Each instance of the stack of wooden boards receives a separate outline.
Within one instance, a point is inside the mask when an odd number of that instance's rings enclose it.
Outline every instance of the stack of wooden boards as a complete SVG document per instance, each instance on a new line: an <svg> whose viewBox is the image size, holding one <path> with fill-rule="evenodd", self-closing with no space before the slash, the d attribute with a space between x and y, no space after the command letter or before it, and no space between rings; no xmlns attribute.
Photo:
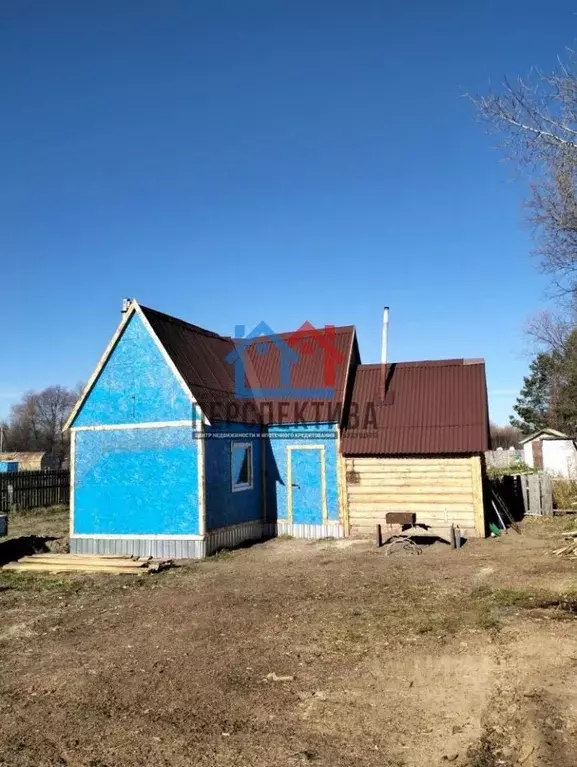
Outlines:
<svg viewBox="0 0 577 767"><path fill-rule="evenodd" d="M565 539L570 541L569 543L553 551L552 554L555 556L577 556L577 531L572 531L562 535Z"/></svg>
<svg viewBox="0 0 577 767"><path fill-rule="evenodd" d="M171 560L160 560L151 558L143 558L124 556L105 555L53 554L37 554L24 557L17 561L4 565L3 570L34 572L49 572L53 573L70 572L106 573L139 575L159 572L173 564Z"/></svg>

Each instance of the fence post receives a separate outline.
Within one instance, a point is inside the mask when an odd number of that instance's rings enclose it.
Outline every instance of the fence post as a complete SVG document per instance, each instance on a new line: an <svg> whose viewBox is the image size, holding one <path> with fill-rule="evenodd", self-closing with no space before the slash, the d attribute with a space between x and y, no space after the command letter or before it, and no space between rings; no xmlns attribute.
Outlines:
<svg viewBox="0 0 577 767"><path fill-rule="evenodd" d="M529 501L528 486L528 475L524 474L520 476L521 490L522 494L523 512L524 516L529 515L531 510Z"/></svg>
<svg viewBox="0 0 577 767"><path fill-rule="evenodd" d="M521 501L523 505L523 516L526 517L529 512L529 504L527 501L527 474L519 474L519 485L517 486L521 488Z"/></svg>
<svg viewBox="0 0 577 767"><path fill-rule="evenodd" d="M529 500L530 511L532 515L542 515L541 499L540 478L538 474L532 474L528 476Z"/></svg>
<svg viewBox="0 0 577 767"><path fill-rule="evenodd" d="M541 506L543 515L552 516L553 512L552 483L552 479L550 475L546 473L539 474L541 489Z"/></svg>

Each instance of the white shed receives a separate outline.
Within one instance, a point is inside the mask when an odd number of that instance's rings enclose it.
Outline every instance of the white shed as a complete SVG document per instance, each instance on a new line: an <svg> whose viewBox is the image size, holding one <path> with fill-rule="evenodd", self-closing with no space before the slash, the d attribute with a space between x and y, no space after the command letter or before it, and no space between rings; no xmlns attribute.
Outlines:
<svg viewBox="0 0 577 767"><path fill-rule="evenodd" d="M562 432L548 428L544 428L530 435L521 441L524 455L524 462L530 467L543 470L554 476L572 479L577 479L577 450L575 440Z"/></svg>

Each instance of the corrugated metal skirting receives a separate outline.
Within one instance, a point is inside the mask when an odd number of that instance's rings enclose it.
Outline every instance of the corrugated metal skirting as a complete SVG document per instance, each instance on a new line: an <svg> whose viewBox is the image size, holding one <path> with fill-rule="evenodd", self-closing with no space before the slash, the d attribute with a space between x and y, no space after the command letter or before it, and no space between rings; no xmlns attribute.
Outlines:
<svg viewBox="0 0 577 767"><path fill-rule="evenodd" d="M206 554L207 556L223 548L234 548L246 541L253 540L261 540L264 536L263 523L259 521L254 521L220 529L206 534Z"/></svg>
<svg viewBox="0 0 577 767"><path fill-rule="evenodd" d="M278 522L267 526L271 529L269 533L271 537L275 536L292 536L296 538L318 539L330 537L335 538L345 538L343 526L337 522L329 523L324 525L312 524L294 524L283 522Z"/></svg>
<svg viewBox="0 0 577 767"><path fill-rule="evenodd" d="M282 522L265 524L254 521L209 532L204 539L146 538L98 538L75 536L70 539L70 549L72 553L83 554L110 554L160 558L161 559L196 559L208 556L223 548L233 549L246 541L256 541L285 535L298 538L317 539L330 537L337 538L345 537L341 523L331 523L324 525L291 524Z"/></svg>
<svg viewBox="0 0 577 767"><path fill-rule="evenodd" d="M70 539L70 549L72 553L85 554L120 554L145 557L151 556L155 558L170 559L203 558L206 554L206 541L201 539L143 538L90 538L78 536Z"/></svg>

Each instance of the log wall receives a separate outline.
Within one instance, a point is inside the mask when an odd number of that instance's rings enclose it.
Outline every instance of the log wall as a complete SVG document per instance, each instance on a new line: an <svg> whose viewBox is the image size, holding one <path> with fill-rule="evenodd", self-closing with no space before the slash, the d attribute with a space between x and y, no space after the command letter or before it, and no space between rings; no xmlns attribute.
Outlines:
<svg viewBox="0 0 577 767"><path fill-rule="evenodd" d="M458 526L466 537L481 536L485 535L481 465L479 456L459 458L346 458L346 482L348 515L351 535L373 537L376 523L385 524L385 514L390 511L414 512L417 516L417 523L429 525L432 531L444 536L452 523Z"/></svg>

